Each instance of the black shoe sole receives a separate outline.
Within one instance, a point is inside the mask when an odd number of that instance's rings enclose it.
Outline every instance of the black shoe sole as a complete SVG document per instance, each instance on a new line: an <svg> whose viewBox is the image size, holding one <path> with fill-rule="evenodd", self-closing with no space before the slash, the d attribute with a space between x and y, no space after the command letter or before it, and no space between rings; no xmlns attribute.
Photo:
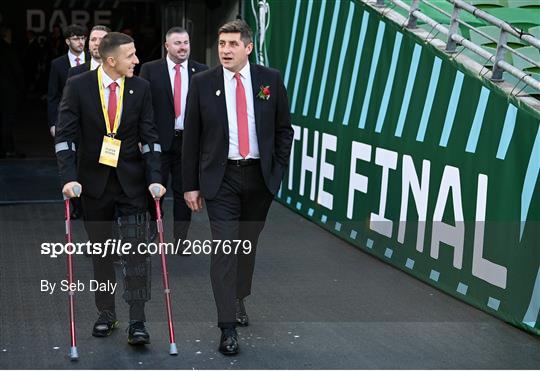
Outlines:
<svg viewBox="0 0 540 371"><path fill-rule="evenodd" d="M97 331L93 329L92 334L92 336L97 337L107 337L111 335L114 329L118 327L119 326L119 322L118 321L114 321L110 329L106 332L95 332Z"/></svg>
<svg viewBox="0 0 540 371"><path fill-rule="evenodd" d="M133 345L135 346L140 345L150 344L150 340L147 338L139 337L136 337L132 338L128 338L128 344Z"/></svg>

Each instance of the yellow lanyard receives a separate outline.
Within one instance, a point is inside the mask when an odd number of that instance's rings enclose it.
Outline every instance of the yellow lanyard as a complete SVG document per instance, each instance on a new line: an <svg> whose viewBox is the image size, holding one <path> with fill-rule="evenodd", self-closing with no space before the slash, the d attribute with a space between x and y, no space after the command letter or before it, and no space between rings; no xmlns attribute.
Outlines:
<svg viewBox="0 0 540 371"><path fill-rule="evenodd" d="M105 73L100 65L97 72L98 78L98 84L99 90L102 109L106 125L106 130L108 135L114 137L118 129L120 123L120 119L122 108L124 92L125 82L125 77L121 77L120 86L117 106L113 129L111 132L110 127L110 123L108 113L108 109L106 103L104 90L103 83L102 73Z"/></svg>

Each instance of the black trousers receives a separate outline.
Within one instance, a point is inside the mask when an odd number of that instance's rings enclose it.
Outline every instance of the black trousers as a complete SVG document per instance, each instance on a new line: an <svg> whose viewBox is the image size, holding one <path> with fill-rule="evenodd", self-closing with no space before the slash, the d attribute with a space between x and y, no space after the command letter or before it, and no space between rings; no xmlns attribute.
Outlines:
<svg viewBox="0 0 540 371"><path fill-rule="evenodd" d="M179 131L173 139L170 150L161 152L161 162L162 184L167 187L170 174L172 179L173 207L174 228L173 233L175 242L180 239L186 240L190 224L192 214L184 199L182 181L182 131ZM152 220L156 220L156 213L153 199L150 194L149 199L150 204L149 208ZM163 197L160 201L161 206L163 202Z"/></svg>
<svg viewBox="0 0 540 371"><path fill-rule="evenodd" d="M84 224L91 243L103 243L108 239L117 238L112 229L117 227L116 218L139 214L146 212L146 199L144 195L134 198L127 197L123 191L117 177L116 172L111 170L105 190L101 198L97 199L85 196L84 189L81 198L83 206ZM117 259L117 255L107 254L106 256L92 255L94 277L100 284L109 282L113 283L117 282L113 263ZM98 311L107 310L115 311L115 296L112 292L104 291L95 291L95 303ZM130 320L145 321L144 306L144 301L138 300L136 301L127 301L130 306ZM129 265L136 266L144 263L148 257L144 255L137 255L136 246L131 247L136 252L123 262L127 265L125 269L129 269ZM149 284L141 284L140 290L150 290Z"/></svg>
<svg viewBox="0 0 540 371"><path fill-rule="evenodd" d="M251 252L246 255L241 247L236 254L228 253L222 248L217 249L217 253L213 253L211 259L211 281L218 314L218 327L234 326L236 322L236 298L242 299L251 294L252 279L254 270L256 250L259 236L263 228L269 208L274 196L267 190L261 171L259 162L245 166L239 166L228 163L223 181L215 198L206 201L213 239L224 241L240 240L244 241L248 240L251 244Z"/></svg>

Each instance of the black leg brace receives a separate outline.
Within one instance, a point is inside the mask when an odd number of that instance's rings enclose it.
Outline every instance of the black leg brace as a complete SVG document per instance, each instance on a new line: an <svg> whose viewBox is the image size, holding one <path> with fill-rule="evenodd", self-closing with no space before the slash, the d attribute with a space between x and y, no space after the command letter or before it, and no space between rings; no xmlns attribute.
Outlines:
<svg viewBox="0 0 540 371"><path fill-rule="evenodd" d="M151 298L151 260L149 255L140 255L137 250L139 243L147 241L149 219L146 212L125 216L117 218L119 237L123 242L128 242L132 244L132 249L130 254L122 256L124 280L124 292L123 297L128 304L143 304Z"/></svg>

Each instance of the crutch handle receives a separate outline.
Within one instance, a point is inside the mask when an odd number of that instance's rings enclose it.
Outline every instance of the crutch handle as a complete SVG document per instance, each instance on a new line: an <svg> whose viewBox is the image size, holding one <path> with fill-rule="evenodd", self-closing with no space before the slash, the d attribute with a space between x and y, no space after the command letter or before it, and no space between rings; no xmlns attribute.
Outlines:
<svg viewBox="0 0 540 371"><path fill-rule="evenodd" d="M81 193L81 187L78 185L74 185L73 188L73 192L74 192L76 197L79 197ZM63 195L63 199L66 200L67 200L70 198L65 195Z"/></svg>

